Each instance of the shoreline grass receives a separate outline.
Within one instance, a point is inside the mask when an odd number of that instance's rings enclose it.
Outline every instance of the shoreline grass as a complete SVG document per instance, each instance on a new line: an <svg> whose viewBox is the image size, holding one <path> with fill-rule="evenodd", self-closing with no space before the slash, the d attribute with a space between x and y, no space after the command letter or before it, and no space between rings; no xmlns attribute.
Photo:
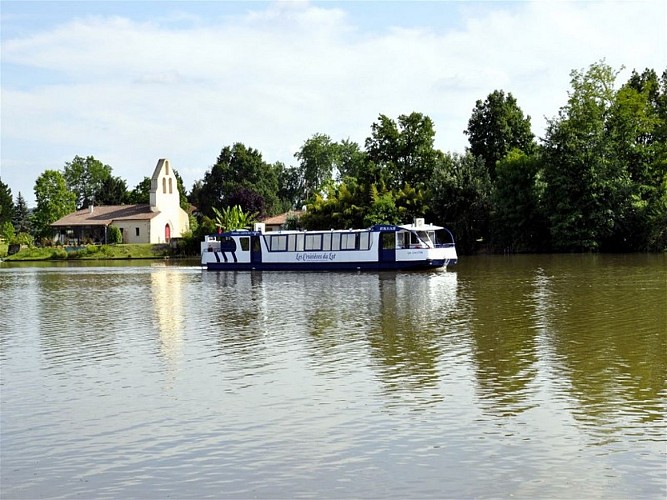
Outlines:
<svg viewBox="0 0 667 500"><path fill-rule="evenodd" d="M17 253L3 258L6 262L38 261L59 261L92 260L135 259L160 259L172 257L171 247L164 244L116 244L114 245L87 245L79 247L64 247L60 246L50 247L31 247L22 249Z"/></svg>

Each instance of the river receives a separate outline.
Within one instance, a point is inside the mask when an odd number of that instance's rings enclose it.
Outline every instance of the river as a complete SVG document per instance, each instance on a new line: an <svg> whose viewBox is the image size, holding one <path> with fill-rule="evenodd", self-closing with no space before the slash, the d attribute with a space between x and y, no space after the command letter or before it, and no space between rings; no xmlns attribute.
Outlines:
<svg viewBox="0 0 667 500"><path fill-rule="evenodd" d="M193 265L142 262L67 265L0 264L0 497L4 500L24 498L542 498L665 498L667 494L667 255L464 256L458 265L445 271L361 273L206 272Z"/></svg>

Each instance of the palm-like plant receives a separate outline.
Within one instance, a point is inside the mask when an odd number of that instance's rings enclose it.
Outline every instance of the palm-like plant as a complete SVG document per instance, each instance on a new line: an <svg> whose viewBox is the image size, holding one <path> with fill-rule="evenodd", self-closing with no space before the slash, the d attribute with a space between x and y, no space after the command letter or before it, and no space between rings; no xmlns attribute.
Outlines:
<svg viewBox="0 0 667 500"><path fill-rule="evenodd" d="M250 229L257 220L258 213L256 212L252 213L244 212L238 204L234 206L225 208L221 211L214 207L212 207L215 214L215 225L222 231L230 231L240 229Z"/></svg>

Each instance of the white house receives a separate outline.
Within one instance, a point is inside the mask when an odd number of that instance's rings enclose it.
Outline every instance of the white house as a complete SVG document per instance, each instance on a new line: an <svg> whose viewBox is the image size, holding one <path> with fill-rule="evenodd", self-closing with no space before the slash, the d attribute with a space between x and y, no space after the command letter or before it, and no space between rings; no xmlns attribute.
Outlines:
<svg viewBox="0 0 667 500"><path fill-rule="evenodd" d="M72 242L79 244L89 241L103 243L107 241L109 226L115 226L121 230L124 243L169 243L171 239L181 237L183 233L189 230L189 221L187 213L180 207L180 200L176 178L167 159L160 159L155 168L151 179L150 204L96 206L92 206L67 215L50 225L59 231L58 239L64 244Z"/></svg>

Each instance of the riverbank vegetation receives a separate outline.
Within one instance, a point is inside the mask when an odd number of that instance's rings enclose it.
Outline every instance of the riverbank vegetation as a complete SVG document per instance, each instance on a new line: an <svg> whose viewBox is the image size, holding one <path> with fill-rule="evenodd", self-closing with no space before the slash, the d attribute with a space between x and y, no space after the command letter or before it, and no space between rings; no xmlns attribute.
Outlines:
<svg viewBox="0 0 667 500"><path fill-rule="evenodd" d="M475 103L465 132L470 145L463 154L442 152L434 147L435 125L429 116L418 111L393 118L380 114L363 146L347 139L336 142L324 133L314 133L295 154L296 166L266 162L259 151L240 143L224 146L212 167L187 192L177 175L182 207L196 207L191 218L191 233L184 236L184 250L197 253L202 235L216 230L222 211L235 207L260 218L307 207L300 219L290 222L306 229L364 227L377 223L402 223L420 217L453 229L461 253L479 252L667 251L667 69L659 77L655 70L633 71L627 82L617 83L618 71L601 61L585 69L572 71L568 99L549 121L543 138L535 139L530 122L511 93L497 89ZM0 230L8 241L25 232L40 241L50 238L50 223L60 217L64 206L68 211L91 204L148 203L149 177L130 191L123 180L113 176L111 168L92 157L77 157L60 171L46 170L35 184L37 206L30 214L20 193L14 203L7 185L0 184Z"/></svg>
<svg viewBox="0 0 667 500"><path fill-rule="evenodd" d="M16 253L11 255L4 254L3 260L10 261L72 260L98 260L121 259L155 259L168 258L174 254L169 245L163 244L159 245L145 244L115 244L113 245L87 245L78 247L46 246L41 247L33 246L26 246Z"/></svg>

